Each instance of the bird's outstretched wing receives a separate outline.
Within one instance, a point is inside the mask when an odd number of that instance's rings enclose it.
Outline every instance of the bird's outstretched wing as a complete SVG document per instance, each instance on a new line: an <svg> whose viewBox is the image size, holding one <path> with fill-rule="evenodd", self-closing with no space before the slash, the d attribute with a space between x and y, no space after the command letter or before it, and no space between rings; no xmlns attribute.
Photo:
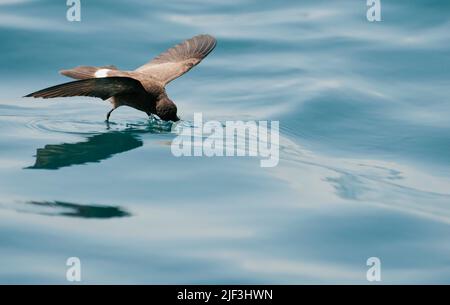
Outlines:
<svg viewBox="0 0 450 305"><path fill-rule="evenodd" d="M117 67L113 65L109 65L109 66L98 67L86 66L79 66L71 69L61 70L59 74L76 79L85 79L94 78L96 77L95 73L101 70L105 71L108 70L118 71ZM121 76L119 75L114 75L117 76Z"/></svg>
<svg viewBox="0 0 450 305"><path fill-rule="evenodd" d="M97 97L105 100L113 96L120 94L130 94L134 93L143 94L147 94L141 83L136 79L125 77L108 77L104 78L94 78L70 82L51 87L35 92L25 96L26 97L45 98L43 99L61 97L84 96Z"/></svg>
<svg viewBox="0 0 450 305"><path fill-rule="evenodd" d="M198 35L175 46L162 53L146 64L136 69L137 72L144 73L161 81L165 85L173 80L187 72L196 65L212 51L216 45L216 39L209 35Z"/></svg>

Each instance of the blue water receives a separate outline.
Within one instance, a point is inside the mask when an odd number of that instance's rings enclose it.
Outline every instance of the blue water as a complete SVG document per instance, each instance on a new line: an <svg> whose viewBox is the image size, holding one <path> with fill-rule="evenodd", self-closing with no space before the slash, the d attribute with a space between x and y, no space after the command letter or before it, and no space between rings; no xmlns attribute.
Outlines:
<svg viewBox="0 0 450 305"><path fill-rule="evenodd" d="M366 259L377 256L382 262L382 283L450 283L450 79L449 1L382 1L382 23L367 22L365 1L277 1L237 0L113 1L82 1L82 22L67 22L65 1L1 0L0 9L0 283L66 283L67 257L79 257L82 263L82 283L280 283L366 283ZM212 120L280 120L280 162L276 168L261 168L256 158L174 158L169 147L177 133L148 119L141 112L123 107L114 112L110 128L103 121L110 106L99 99L79 98L31 101L20 96L67 80L56 71L80 65L115 65L123 69L134 69L172 45L200 33L208 33L218 38L217 48L200 65L168 86L168 93L177 104L184 124L189 125L195 111Z"/></svg>

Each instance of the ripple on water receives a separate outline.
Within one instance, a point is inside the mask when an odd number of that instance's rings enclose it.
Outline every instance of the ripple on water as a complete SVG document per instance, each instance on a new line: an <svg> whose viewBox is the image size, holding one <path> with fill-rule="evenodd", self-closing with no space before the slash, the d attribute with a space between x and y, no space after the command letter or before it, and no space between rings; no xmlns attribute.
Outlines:
<svg viewBox="0 0 450 305"><path fill-rule="evenodd" d="M96 122L85 120L66 120L50 118L39 118L37 119L33 119L27 122L26 125L29 128L43 132L56 132L74 134L90 134L95 133L104 132L107 126L104 122Z"/></svg>
<svg viewBox="0 0 450 305"><path fill-rule="evenodd" d="M111 122L87 120L67 120L51 118L37 118L27 121L26 126L31 129L46 133L51 132L55 132L69 134L80 134L84 135L101 133L111 131L137 131L158 133L171 132L173 123L161 121L153 118L149 119L130 122L125 120L123 121Z"/></svg>

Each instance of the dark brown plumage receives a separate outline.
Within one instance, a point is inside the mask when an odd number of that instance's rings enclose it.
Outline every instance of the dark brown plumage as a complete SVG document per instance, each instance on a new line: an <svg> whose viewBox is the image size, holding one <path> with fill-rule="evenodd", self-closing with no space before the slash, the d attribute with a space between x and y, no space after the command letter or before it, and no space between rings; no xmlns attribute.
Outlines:
<svg viewBox="0 0 450 305"><path fill-rule="evenodd" d="M81 66L68 70L59 71L64 75L79 80L44 89L30 94L25 97L46 98L81 96L97 97L105 100L109 99L114 107L107 115L107 121L113 110L122 105L126 105L145 112L149 115L155 114L163 120L170 121L178 121L177 107L168 97L164 87L171 81L187 72L196 65L212 51L216 45L216 39L209 35L198 35L179 44L162 53L146 64L133 71L122 71L113 66L97 67Z"/></svg>

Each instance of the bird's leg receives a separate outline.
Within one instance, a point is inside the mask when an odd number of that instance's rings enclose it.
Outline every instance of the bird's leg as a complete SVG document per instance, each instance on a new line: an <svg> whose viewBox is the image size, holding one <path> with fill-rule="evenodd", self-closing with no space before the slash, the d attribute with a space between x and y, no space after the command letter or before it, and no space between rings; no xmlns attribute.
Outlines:
<svg viewBox="0 0 450 305"><path fill-rule="evenodd" d="M111 114L115 109L116 108L112 108L107 114L106 118L106 122L109 122L109 117L110 119Z"/></svg>

